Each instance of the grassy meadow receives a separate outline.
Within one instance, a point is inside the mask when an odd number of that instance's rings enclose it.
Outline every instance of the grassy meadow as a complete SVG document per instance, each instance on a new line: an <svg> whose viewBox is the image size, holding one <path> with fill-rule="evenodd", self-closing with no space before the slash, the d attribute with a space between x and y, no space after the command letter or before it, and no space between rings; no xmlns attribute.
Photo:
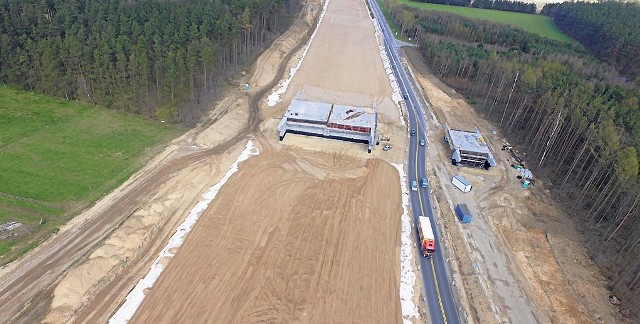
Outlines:
<svg viewBox="0 0 640 324"><path fill-rule="evenodd" d="M0 265L14 259L45 238L83 209L121 184L155 154L166 142L182 133L183 129L85 104L62 100L7 87L0 85L0 224L10 221L18 221L25 225L11 237L0 239ZM39 224L42 217L44 224Z"/></svg>
<svg viewBox="0 0 640 324"><path fill-rule="evenodd" d="M527 31L555 40L569 42L574 41L555 27L550 17L539 15L475 8L445 5L425 3L408 0L396 0L400 3L413 7L426 10L435 10L448 12L471 18L486 20L510 25L521 28Z"/></svg>

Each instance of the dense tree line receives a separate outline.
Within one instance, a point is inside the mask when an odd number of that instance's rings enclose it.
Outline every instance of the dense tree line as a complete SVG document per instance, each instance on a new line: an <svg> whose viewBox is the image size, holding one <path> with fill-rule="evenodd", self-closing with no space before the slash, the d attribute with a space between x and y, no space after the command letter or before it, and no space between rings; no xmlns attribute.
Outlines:
<svg viewBox="0 0 640 324"><path fill-rule="evenodd" d="M500 0L472 0L471 7L484 9L488 9L506 11L526 13L535 14L537 9L536 4L534 3L528 3L520 1Z"/></svg>
<svg viewBox="0 0 640 324"><path fill-rule="evenodd" d="M0 82L11 84L63 98L80 100L167 120L174 120L192 124L202 114L194 109L199 101L205 107L205 97L211 94L223 70L246 62L254 49L262 45L274 30L283 11L291 9L294 1L242 0L201 0L179 1L151 0L130 1L122 0L41 0L36 1L0 0Z"/></svg>
<svg viewBox="0 0 640 324"><path fill-rule="evenodd" d="M619 71L632 78L640 78L640 4L632 2L605 1L592 3L582 2L568 2L549 4L545 5L541 13L552 17L553 21L561 30L581 43L601 59L617 67Z"/></svg>
<svg viewBox="0 0 640 324"><path fill-rule="evenodd" d="M520 1L510 0L416 0L416 1L428 3L450 5L468 7L468 6L476 8L497 10L504 11L527 13L535 14L537 9L536 4L534 3L528 3Z"/></svg>
<svg viewBox="0 0 640 324"><path fill-rule="evenodd" d="M586 233L585 237L592 257L610 280L610 289L628 305L636 305L640 300L640 180L639 176L640 128L640 89L622 82L615 68L602 63L577 46L550 40L489 22L482 22L450 14L431 11L425 12L387 1L391 8L391 16L409 37L416 36L424 58L434 73L450 86L467 96L478 111L502 129L512 141L527 152L528 167L545 177L579 228Z"/></svg>
<svg viewBox="0 0 640 324"><path fill-rule="evenodd" d="M473 0L418 0L418 2L432 3L435 4L451 5L456 6L461 6L465 7L470 5L472 1Z"/></svg>

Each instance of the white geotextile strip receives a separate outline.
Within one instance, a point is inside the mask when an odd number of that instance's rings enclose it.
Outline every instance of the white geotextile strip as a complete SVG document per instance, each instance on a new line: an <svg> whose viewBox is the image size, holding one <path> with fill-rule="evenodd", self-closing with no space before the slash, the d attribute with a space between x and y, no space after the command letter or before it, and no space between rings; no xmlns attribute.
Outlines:
<svg viewBox="0 0 640 324"><path fill-rule="evenodd" d="M413 261L413 245L411 239L413 233L413 229L408 209L409 207L409 193L403 164L393 164L398 171L400 176L400 181L402 196L403 214L401 218L401 260L400 297L403 321L406 324L413 323L410 319L412 317L419 321L420 317L417 307L413 301L414 295L414 287L416 280L416 274L412 265Z"/></svg>
<svg viewBox="0 0 640 324"><path fill-rule="evenodd" d="M268 96L267 101L267 105L271 107L276 105L277 103L281 101L280 95L284 94L287 89L289 84L297 72L301 65L305 57L316 34L322 20L326 12L330 0L326 0L319 18L315 29L309 40L305 46L300 59L295 67L291 68L289 77L279 85L278 89Z"/></svg>
<svg viewBox="0 0 640 324"><path fill-rule="evenodd" d="M252 156L258 155L259 151L250 139L240 155L229 169L222 179L202 195L203 200L199 201L173 235L153 263L147 275L138 282L132 291L128 294L125 302L114 314L109 321L110 324L116 324L127 323L133 316L141 304L145 297L145 290L150 289L163 271L165 267L160 260L167 258L171 258L176 254L169 251L176 251L180 247L202 213L214 199L222 187L234 173L238 171L238 164Z"/></svg>

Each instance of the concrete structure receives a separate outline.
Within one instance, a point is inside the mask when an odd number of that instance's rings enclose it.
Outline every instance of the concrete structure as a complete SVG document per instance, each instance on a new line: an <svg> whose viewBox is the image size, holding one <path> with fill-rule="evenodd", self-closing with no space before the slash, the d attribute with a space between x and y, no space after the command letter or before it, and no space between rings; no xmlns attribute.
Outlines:
<svg viewBox="0 0 640 324"><path fill-rule="evenodd" d="M452 164L456 165L460 164L477 167L483 167L487 169L496 165L496 163L488 146L477 128L475 128L475 132L470 132L458 130L452 130L446 123L446 130L447 134L445 138L447 140L452 151Z"/></svg>
<svg viewBox="0 0 640 324"><path fill-rule="evenodd" d="M366 107L355 107L303 100L300 99L300 94L298 93L285 112L278 126L280 141L282 141L287 132L365 143L368 144L368 152L370 153L376 142L377 115L374 102L372 108Z"/></svg>

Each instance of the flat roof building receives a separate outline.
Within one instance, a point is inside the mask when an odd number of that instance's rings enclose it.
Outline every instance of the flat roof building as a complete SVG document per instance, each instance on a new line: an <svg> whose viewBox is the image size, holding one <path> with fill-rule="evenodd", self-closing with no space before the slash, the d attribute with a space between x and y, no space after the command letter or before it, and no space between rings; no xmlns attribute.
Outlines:
<svg viewBox="0 0 640 324"><path fill-rule="evenodd" d="M487 169L496 165L494 158L487 144L477 128L475 128L475 132L471 132L459 130L453 130L446 123L446 138L452 151L452 164L456 165L460 164L477 167L483 167Z"/></svg>
<svg viewBox="0 0 640 324"><path fill-rule="evenodd" d="M304 100L299 99L301 93L298 93L285 112L278 126L280 141L282 141L287 132L351 141L356 142L360 142L368 144L368 152L370 153L376 141L375 135L377 124L377 114L375 110L375 101L371 107L356 107Z"/></svg>

